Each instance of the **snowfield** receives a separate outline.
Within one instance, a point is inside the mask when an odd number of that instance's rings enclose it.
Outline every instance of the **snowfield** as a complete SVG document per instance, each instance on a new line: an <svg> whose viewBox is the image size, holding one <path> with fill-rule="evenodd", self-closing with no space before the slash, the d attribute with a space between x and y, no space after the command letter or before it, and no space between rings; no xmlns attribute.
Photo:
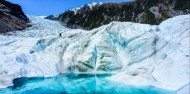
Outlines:
<svg viewBox="0 0 190 94"><path fill-rule="evenodd" d="M113 22L107 25L102 26L96 29L89 31L78 29L76 30L65 28L55 21L46 20L42 17L29 16L32 21L33 26L27 30L20 32L17 31L9 33L9 36L4 35L0 35L0 87L3 88L12 85L12 79L20 77L27 77L46 76L44 77L54 76L60 73L73 72L91 72L95 73L114 72L113 76L107 78L107 79L124 83L131 85L145 86L149 86L149 85L169 90L178 91L178 94L189 94L189 87L190 83L189 79L190 71L189 53L190 49L190 15L182 15L167 20L156 26L127 22Z"/></svg>
<svg viewBox="0 0 190 94"><path fill-rule="evenodd" d="M102 5L104 3L102 2L92 2L91 4L87 4L83 6L71 9L68 11L73 11L75 13L73 14L81 13L81 8L85 8L86 11L92 10L94 7L98 7Z"/></svg>

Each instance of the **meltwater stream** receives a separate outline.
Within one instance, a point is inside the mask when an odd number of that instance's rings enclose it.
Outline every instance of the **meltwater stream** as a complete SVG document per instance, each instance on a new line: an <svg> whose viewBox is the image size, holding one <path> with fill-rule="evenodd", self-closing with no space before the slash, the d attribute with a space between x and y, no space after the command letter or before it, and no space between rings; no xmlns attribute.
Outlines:
<svg viewBox="0 0 190 94"><path fill-rule="evenodd" d="M165 90L150 86L143 86L145 87L139 86L133 86L120 83L111 81L105 78L111 76L111 74L74 74L70 73L68 74L62 74L54 77L48 78L41 77L29 78L25 77L19 78L13 80L14 85L7 88L1 89L0 90L0 94L176 94L175 92L167 90Z"/></svg>

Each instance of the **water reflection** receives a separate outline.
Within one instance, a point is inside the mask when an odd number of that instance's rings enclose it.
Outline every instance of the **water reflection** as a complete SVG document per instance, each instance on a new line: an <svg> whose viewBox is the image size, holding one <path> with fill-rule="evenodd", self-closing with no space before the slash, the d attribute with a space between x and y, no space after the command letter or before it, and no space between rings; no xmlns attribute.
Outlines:
<svg viewBox="0 0 190 94"><path fill-rule="evenodd" d="M47 78L40 77L32 78L28 78L24 77L16 79L13 80L14 85L10 87L2 89L0 89L0 94L175 94L175 92L165 90L157 88L151 86L147 86L143 87L126 85L121 83L111 81L106 79L106 77L111 76L110 74L73 74L69 73L71 74L62 74L55 77Z"/></svg>

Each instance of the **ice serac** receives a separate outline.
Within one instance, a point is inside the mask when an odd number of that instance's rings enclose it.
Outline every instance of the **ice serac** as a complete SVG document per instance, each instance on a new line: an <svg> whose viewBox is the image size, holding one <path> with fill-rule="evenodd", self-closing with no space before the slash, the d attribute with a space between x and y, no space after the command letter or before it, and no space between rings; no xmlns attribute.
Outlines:
<svg viewBox="0 0 190 94"><path fill-rule="evenodd" d="M153 25L143 24L128 22L114 22L89 31L79 29L75 30L71 30L61 33L58 38L57 36L45 38L37 37L34 38L16 37L9 39L5 36L0 37L6 41L1 42L0 51L0 86L7 86L11 84L13 79L18 77L45 76L51 76L55 75L59 73L76 72L93 72L97 73L102 72L112 72L117 73L111 77L107 78L108 79L128 84L135 85L151 85L169 90L173 90L181 92L190 92L186 89L189 85L189 66L190 68L189 61L189 32L190 28L189 23L190 19L190 15L182 15L167 20L163 22L159 25ZM14 71L9 69L14 68Z"/></svg>
<svg viewBox="0 0 190 94"><path fill-rule="evenodd" d="M139 58L146 55L152 48L156 50L155 51L147 57L135 64L126 67L126 72L117 74L108 79L111 79L117 81L123 81L123 83L130 83L138 85L141 84L148 84L155 85L162 88L173 90L178 90L181 92L188 92L190 91L186 88L189 88L189 66L190 68L189 61L189 52L190 48L189 43L189 34L190 28L189 23L190 19L190 15L185 15L187 16L181 16L170 19L161 23L157 28L156 32L153 31L156 36L155 40L152 43L153 46L147 45L148 49L143 49L143 51L147 50L146 51L145 53L141 53L140 55L135 55ZM151 38L148 38L145 43L138 48L142 48L146 43L150 43ZM138 50L138 54L141 50L138 49L134 50L135 51ZM138 44L142 41L138 42L136 43ZM183 94L184 93L179 93L179 94ZM152 38L154 38L153 35ZM135 45L135 43L132 44Z"/></svg>
<svg viewBox="0 0 190 94"><path fill-rule="evenodd" d="M118 3L114 2L98 3L87 4L81 7L69 10L64 12L65 13L60 14L58 18L60 22L61 23L65 26L72 28L80 28L84 29L89 30L99 27L103 25L108 24L113 21L122 21L127 22L125 21L143 23L148 24L157 25L161 23L163 21L167 19L178 15L182 15L190 13L190 6L189 8L190 1L188 0L130 0L130 2L126 2Z"/></svg>
<svg viewBox="0 0 190 94"><path fill-rule="evenodd" d="M18 30L22 30L29 26L29 20L25 14L24 14L20 5L14 4L11 3L5 0L0 0L0 33L4 33L10 31Z"/></svg>

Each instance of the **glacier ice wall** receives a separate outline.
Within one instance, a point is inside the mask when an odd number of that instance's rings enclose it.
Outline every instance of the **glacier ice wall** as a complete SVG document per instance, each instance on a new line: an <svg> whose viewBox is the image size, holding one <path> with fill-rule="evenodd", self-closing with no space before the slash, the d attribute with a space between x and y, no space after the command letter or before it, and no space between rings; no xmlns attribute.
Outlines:
<svg viewBox="0 0 190 94"><path fill-rule="evenodd" d="M154 26L146 24L142 24L127 22L113 22L109 24L93 30L87 31L79 29L75 30L67 30L58 36L57 35L49 37L38 37L6 36L0 35L0 82L0 87L11 85L14 78L26 76L26 77L41 76L53 76L59 73L74 72L112 72L117 74L107 79L123 82L128 84L147 85L153 85L159 87L173 90L177 90L189 84L189 52L190 48L189 43L189 32L190 28L189 23L190 19L190 15L182 15L167 20L163 22L158 26ZM39 29L43 31L44 35L46 34L43 29Z"/></svg>

